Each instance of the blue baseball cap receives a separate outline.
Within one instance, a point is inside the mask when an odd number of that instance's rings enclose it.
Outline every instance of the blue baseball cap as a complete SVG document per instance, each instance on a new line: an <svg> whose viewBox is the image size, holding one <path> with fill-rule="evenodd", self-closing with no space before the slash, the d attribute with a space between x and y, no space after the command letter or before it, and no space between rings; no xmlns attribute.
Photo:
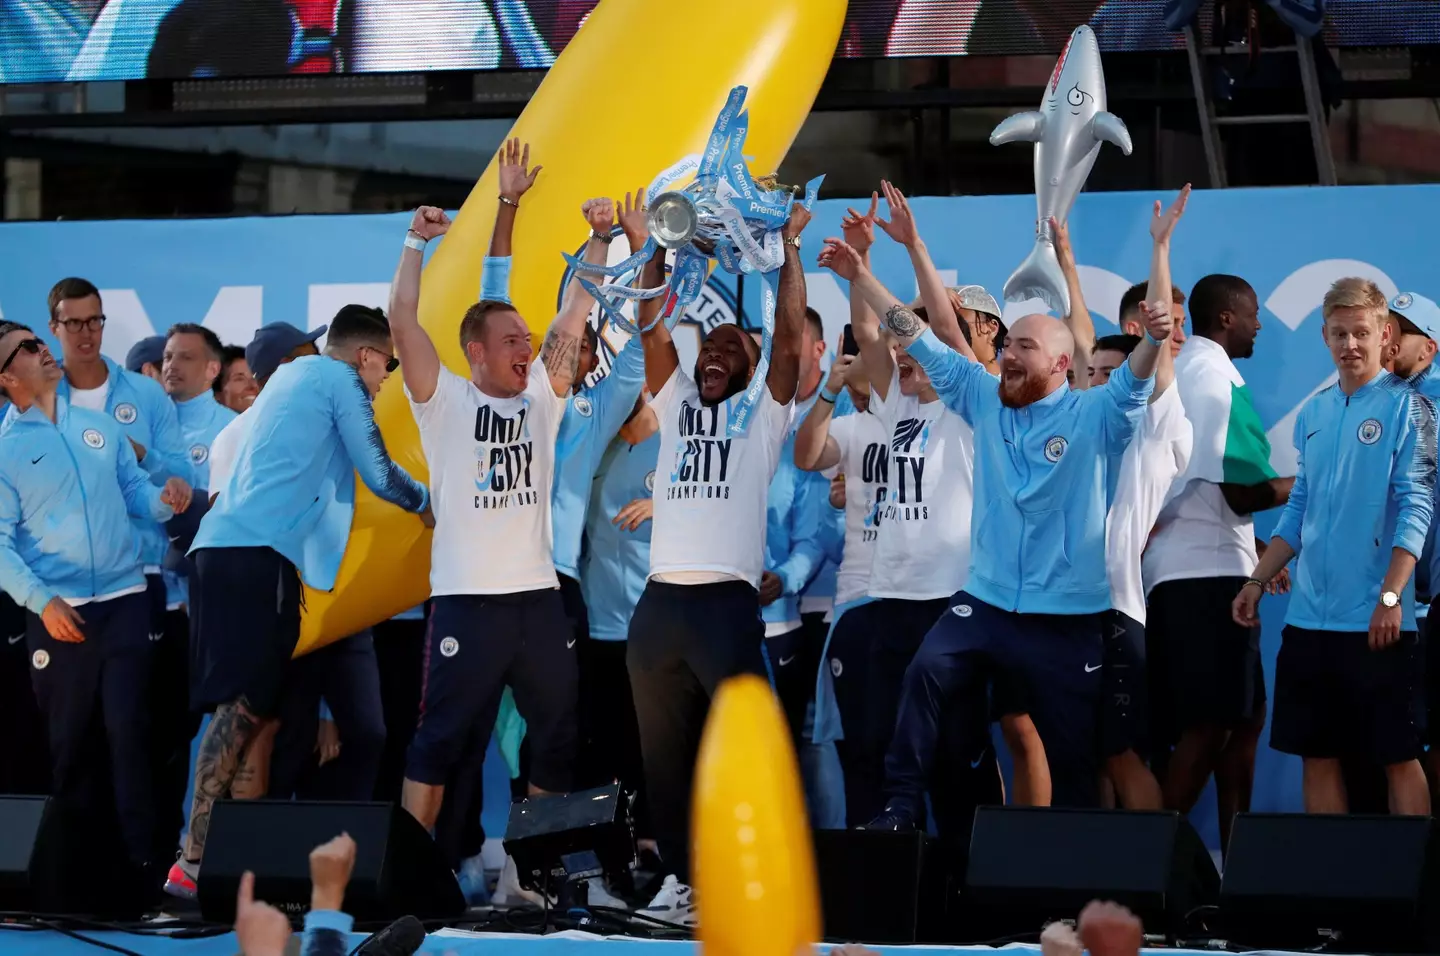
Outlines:
<svg viewBox="0 0 1440 956"><path fill-rule="evenodd" d="M323 325L307 333L288 323L278 322L262 326L245 349L246 362L255 378L262 382L270 376L296 348L306 344L314 344L328 329L328 325Z"/></svg>
<svg viewBox="0 0 1440 956"><path fill-rule="evenodd" d="M144 338L131 347L126 356L125 367L129 372L140 373L144 364L151 364L160 365L163 361L166 337L157 335Z"/></svg>
<svg viewBox="0 0 1440 956"><path fill-rule="evenodd" d="M1403 333L1424 335L1440 343L1440 307L1432 300L1416 293L1403 292L1396 295L1389 303L1389 310L1396 315Z"/></svg>

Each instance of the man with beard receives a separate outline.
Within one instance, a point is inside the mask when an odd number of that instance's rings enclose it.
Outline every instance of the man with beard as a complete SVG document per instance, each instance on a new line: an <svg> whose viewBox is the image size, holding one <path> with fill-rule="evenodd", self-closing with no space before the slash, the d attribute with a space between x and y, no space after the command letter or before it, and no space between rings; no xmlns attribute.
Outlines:
<svg viewBox="0 0 1440 956"><path fill-rule="evenodd" d="M797 203L782 230L784 259L781 267L771 361L746 429L730 428L762 354L750 337L733 323L717 326L703 341L692 373L683 370L668 328L661 320L643 336L647 382L660 423L661 449L655 490L650 576L630 623L627 664L633 686L652 821L667 875L657 896L642 914L694 926L696 916L689 878L688 838L691 782L700 736L712 697L722 680L741 673L764 674L759 596L764 560L767 491L788 431L799 375L806 306L803 270L799 257L800 236L811 214Z"/></svg>
<svg viewBox="0 0 1440 956"><path fill-rule="evenodd" d="M1258 562L1252 514L1285 504L1294 479L1277 477L1269 462L1270 444L1234 360L1251 357L1260 327L1259 304L1254 289L1240 277L1216 274L1200 278L1190 294L1191 336L1175 363L1176 386L1193 434L1192 455L1173 487L1143 555L1143 578L1148 589L1147 638L1152 731L1166 808L1188 813L1215 774L1221 846L1226 848L1233 815L1249 810L1256 746L1265 721L1265 690L1258 628L1241 627L1232 617L1229 605Z"/></svg>
<svg viewBox="0 0 1440 956"><path fill-rule="evenodd" d="M864 269L856 251L839 240L828 240L820 261L850 281L927 375L940 398L975 430L976 459L972 554L967 582L926 637L906 672L896 728L885 766L887 807L870 825L877 829L912 830L923 811L922 796L933 769L943 705L961 708L958 746L978 751L987 735L986 682L991 679L1020 688L1048 754L1055 801L1057 805L1094 806L1098 798L1096 725L1103 655L1101 613L1111 606L1103 552L1110 473L1132 439L1151 392L1158 355L1173 322L1168 312L1147 317L1148 334L1104 387L1077 394L1065 384L1075 348L1072 334L1060 321L1040 315L1025 316L1010 330L998 380L972 359L944 345L925 324Z"/></svg>

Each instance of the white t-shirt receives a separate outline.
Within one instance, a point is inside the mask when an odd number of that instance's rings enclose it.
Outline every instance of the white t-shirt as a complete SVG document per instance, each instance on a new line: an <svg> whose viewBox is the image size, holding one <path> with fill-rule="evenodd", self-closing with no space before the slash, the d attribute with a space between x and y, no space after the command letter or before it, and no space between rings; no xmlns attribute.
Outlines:
<svg viewBox="0 0 1440 956"><path fill-rule="evenodd" d="M532 361L526 391L512 399L487 396L470 381L442 367L433 396L425 404L410 401L427 461L435 526L432 547L431 591L434 596L461 594L505 594L559 587L552 559L551 498L555 443L566 400L556 396L541 360Z"/></svg>
<svg viewBox="0 0 1440 956"><path fill-rule="evenodd" d="M835 605L843 605L862 598L868 593L876 544L879 533L878 517L889 455L889 434L877 416L867 411L843 416L830 422L829 434L839 447L840 460L837 466L824 472L828 479L838 473L845 475L846 509L843 559L836 575Z"/></svg>
<svg viewBox="0 0 1440 956"><path fill-rule="evenodd" d="M656 469L650 577L671 583L694 584L727 579L743 580L758 588L763 569L768 491L791 422L790 404L782 405L763 387L745 435L731 436L728 429L730 415L739 395L713 406L703 406L691 375L679 367L651 403L660 423L660 458Z"/></svg>
<svg viewBox="0 0 1440 956"><path fill-rule="evenodd" d="M70 391L70 404L76 407L97 411L104 413L110 387L110 381L108 377L102 385L92 389L80 389L72 387Z"/></svg>
<svg viewBox="0 0 1440 956"><path fill-rule="evenodd" d="M1142 579L1142 555L1173 480L1185 470L1191 452L1192 432L1176 387L1172 385L1147 407L1140 428L1123 455L1115 494L1107 518L1107 571L1112 597L1112 607L1143 625L1146 620L1145 590Z"/></svg>
<svg viewBox="0 0 1440 956"><path fill-rule="evenodd" d="M973 433L970 427L941 401L921 403L917 397L901 395L897 369L885 399L872 392L870 407L889 436L888 464L882 473L886 499L879 512L879 530L869 588L870 597L924 601L949 596L965 586L970 562L974 456Z"/></svg>
<svg viewBox="0 0 1440 956"><path fill-rule="evenodd" d="M250 409L248 408L222 428L210 445L209 458L209 477L210 491L215 494L223 487L233 473L236 462L236 455L243 436L253 419L249 418Z"/></svg>

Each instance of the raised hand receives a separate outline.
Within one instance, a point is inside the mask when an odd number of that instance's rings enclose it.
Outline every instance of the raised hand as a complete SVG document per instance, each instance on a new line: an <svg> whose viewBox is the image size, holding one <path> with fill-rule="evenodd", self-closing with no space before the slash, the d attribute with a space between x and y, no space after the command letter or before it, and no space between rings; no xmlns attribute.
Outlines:
<svg viewBox="0 0 1440 956"><path fill-rule="evenodd" d="M1187 183L1169 208L1162 211L1162 205L1159 200L1155 200L1150 227L1150 233L1155 243L1168 244L1175 228L1186 208L1191 192L1191 185Z"/></svg>
<svg viewBox="0 0 1440 956"><path fill-rule="evenodd" d="M1157 341L1163 341L1169 337L1173 328L1173 315L1170 302L1146 302L1142 304L1142 312L1145 325L1150 337Z"/></svg>
<svg viewBox="0 0 1440 956"><path fill-rule="evenodd" d="M1068 221L1062 222L1053 217L1048 220L1051 226L1057 258L1063 267L1075 267L1075 258L1068 231Z"/></svg>
<svg viewBox="0 0 1440 956"><path fill-rule="evenodd" d="M623 203L618 210L618 220L632 248L642 246L648 238L648 229L647 212L645 204L646 189L642 186L633 193L626 192Z"/></svg>
<svg viewBox="0 0 1440 956"><path fill-rule="evenodd" d="M904 195L888 181L882 180L881 189L886 201L891 217L888 221L878 217L874 220L891 239L907 247L913 246L920 240L913 214Z"/></svg>
<svg viewBox="0 0 1440 956"><path fill-rule="evenodd" d="M1082 956L1084 948L1076 932L1066 923L1057 921L1051 923L1045 927L1040 937L1040 943L1042 956Z"/></svg>
<svg viewBox="0 0 1440 956"><path fill-rule="evenodd" d="M356 843L348 834L343 833L313 849L309 856L312 890L311 908L337 911L342 909L346 889L354 867L357 849Z"/></svg>
<svg viewBox="0 0 1440 956"><path fill-rule="evenodd" d="M799 237L811 220L812 216L811 212L798 202L792 204L789 217L782 229L782 236L787 239Z"/></svg>
<svg viewBox="0 0 1440 956"><path fill-rule="evenodd" d="M1092 956L1138 956L1143 940L1143 928L1140 920L1127 909L1113 902L1096 900L1088 904L1081 913L1077 923L1077 931L1080 941Z"/></svg>
<svg viewBox="0 0 1440 956"><path fill-rule="evenodd" d="M821 267L830 269L843 278L852 282L864 267L860 254L851 246L840 238L827 238L817 260Z"/></svg>
<svg viewBox="0 0 1440 956"><path fill-rule="evenodd" d="M594 233L601 237L609 237L615 221L615 205L612 199L602 197L585 201L582 205L582 213Z"/></svg>
<svg viewBox="0 0 1440 956"><path fill-rule="evenodd" d="M838 393L846 383L850 367L854 364L855 357L848 355L840 355L832 363L825 384L825 390L832 393Z"/></svg>
<svg viewBox="0 0 1440 956"><path fill-rule="evenodd" d="M846 242L863 255L874 243L874 228L878 205L878 193L872 192L871 202L868 211L863 215L852 208L847 208L847 214L842 221L842 234Z"/></svg>
<svg viewBox="0 0 1440 956"><path fill-rule="evenodd" d="M288 918L277 909L265 903L254 899L254 873L247 871L241 877L237 900L234 929L241 952L246 956L283 956L292 931Z"/></svg>
<svg viewBox="0 0 1440 956"><path fill-rule="evenodd" d="M427 241L443 235L447 232L451 225L451 221L443 210L437 207L429 206L420 206L414 213L408 230Z"/></svg>
<svg viewBox="0 0 1440 956"><path fill-rule="evenodd" d="M529 143L522 145L518 137L509 140L503 145L499 154L499 190L502 197L518 203L519 199L533 186L542 167L538 165L529 170Z"/></svg>

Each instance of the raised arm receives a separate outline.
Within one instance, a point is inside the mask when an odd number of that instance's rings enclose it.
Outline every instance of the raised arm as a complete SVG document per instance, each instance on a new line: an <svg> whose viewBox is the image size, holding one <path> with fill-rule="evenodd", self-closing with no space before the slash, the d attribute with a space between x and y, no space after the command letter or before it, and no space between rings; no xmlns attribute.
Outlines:
<svg viewBox="0 0 1440 956"><path fill-rule="evenodd" d="M1169 349L1168 338L1173 328L1173 316L1168 304L1163 310L1157 311L1149 309L1142 310L1146 333L1131 353L1128 360L1129 370L1136 380L1151 382L1155 374L1160 351Z"/></svg>
<svg viewBox="0 0 1440 956"><path fill-rule="evenodd" d="M652 396L658 396L679 368L679 356L666 321L655 321L648 329L642 333L646 386ZM643 274L652 277L657 274L662 274L666 250L657 245L651 260ZM654 301L663 305L670 304L671 295L667 294ZM642 308L638 314L646 315ZM642 322L639 328L647 328Z"/></svg>
<svg viewBox="0 0 1440 956"><path fill-rule="evenodd" d="M852 331L862 358L862 366L883 402L894 375L895 366L889 343L883 331L879 316L852 284L849 299L849 305ZM870 268L870 250L874 240L874 227L877 218L878 194L872 192L871 203L868 212L862 215L852 208L847 208L847 214L842 223L844 242L852 247L859 255L861 267L868 273ZM825 265L825 253L821 252L821 264Z"/></svg>
<svg viewBox="0 0 1440 956"><path fill-rule="evenodd" d="M814 472L823 470L839 463L841 452L838 442L830 435L830 426L835 410L835 399L843 388L847 373L853 365L855 357L842 355L833 362L819 398L811 407L797 432L794 447L794 459L797 467L805 471Z"/></svg>
<svg viewBox="0 0 1440 956"><path fill-rule="evenodd" d="M488 256L506 259L512 255L512 239L514 223L521 198L533 185L542 167L538 166L528 170L529 146L516 138L509 140L503 145L497 158L499 162L499 193L497 211Z"/></svg>
<svg viewBox="0 0 1440 956"><path fill-rule="evenodd" d="M880 183L891 215L890 221L877 218L876 222L889 237L905 247L912 263L921 297L930 321L930 326L940 340L965 357L973 360L975 356L962 330L948 291L937 270L920 235L911 209L905 196L887 180Z"/></svg>
<svg viewBox="0 0 1440 956"><path fill-rule="evenodd" d="M601 440L595 443L595 455L600 455L633 410L636 398L645 386L645 372L641 337L632 335L616 356L607 374L587 392L594 407L594 419ZM627 238L632 255L642 249L648 237L642 189L633 194L627 193L623 205L618 212L618 218ZM652 258L641 271L642 287L650 288L663 282L663 262ZM658 298L639 302L638 311L641 327L653 320L661 304Z"/></svg>
<svg viewBox="0 0 1440 956"><path fill-rule="evenodd" d="M1171 241L1174 230L1185 210L1192 187L1186 184L1170 207L1163 211L1159 200L1155 200L1150 230L1153 242L1151 266L1147 282L1147 297L1152 309L1172 310L1170 255ZM1174 381L1174 357L1172 347L1161 348L1157 366L1155 387L1151 399L1153 403Z"/></svg>
<svg viewBox="0 0 1440 956"><path fill-rule="evenodd" d="M570 395L574 387L585 323L594 302L575 281L571 281L560 310L551 322L540 351L540 359L556 396L563 397ZM603 262L608 254L608 245L614 224L614 202L607 197L587 200L582 206L582 213L591 229L584 259L590 262Z"/></svg>
<svg viewBox="0 0 1440 956"><path fill-rule="evenodd" d="M418 309L425 243L448 232L450 221L443 210L435 207L423 206L415 211L409 226L397 269L390 288L388 319L405 386L414 402L424 404L430 400L435 391L441 364L433 342L418 320Z"/></svg>
<svg viewBox="0 0 1440 956"><path fill-rule="evenodd" d="M806 290L803 265L799 253L799 237L812 217L809 210L796 202L782 230L784 259L780 269L773 341L767 378L767 385L773 399L781 405L792 403L798 387L801 348L806 318Z"/></svg>
<svg viewBox="0 0 1440 956"><path fill-rule="evenodd" d="M1064 322L1071 330L1074 342L1073 358L1074 380L1072 387L1078 390L1089 388L1089 377L1084 373L1089 367L1096 337L1093 319L1085 303L1075 258L1068 231L1068 222L1059 222L1052 217L1050 221L1058 260L1067 285L1071 306L1069 313L1064 318Z"/></svg>
<svg viewBox="0 0 1440 956"><path fill-rule="evenodd" d="M357 372L346 370L334 376L327 376L322 379L330 390L331 407L338 434L354 468L364 483L377 497L404 510L417 513L425 511L429 503L428 489L413 478L390 457L374 418L372 404Z"/></svg>

